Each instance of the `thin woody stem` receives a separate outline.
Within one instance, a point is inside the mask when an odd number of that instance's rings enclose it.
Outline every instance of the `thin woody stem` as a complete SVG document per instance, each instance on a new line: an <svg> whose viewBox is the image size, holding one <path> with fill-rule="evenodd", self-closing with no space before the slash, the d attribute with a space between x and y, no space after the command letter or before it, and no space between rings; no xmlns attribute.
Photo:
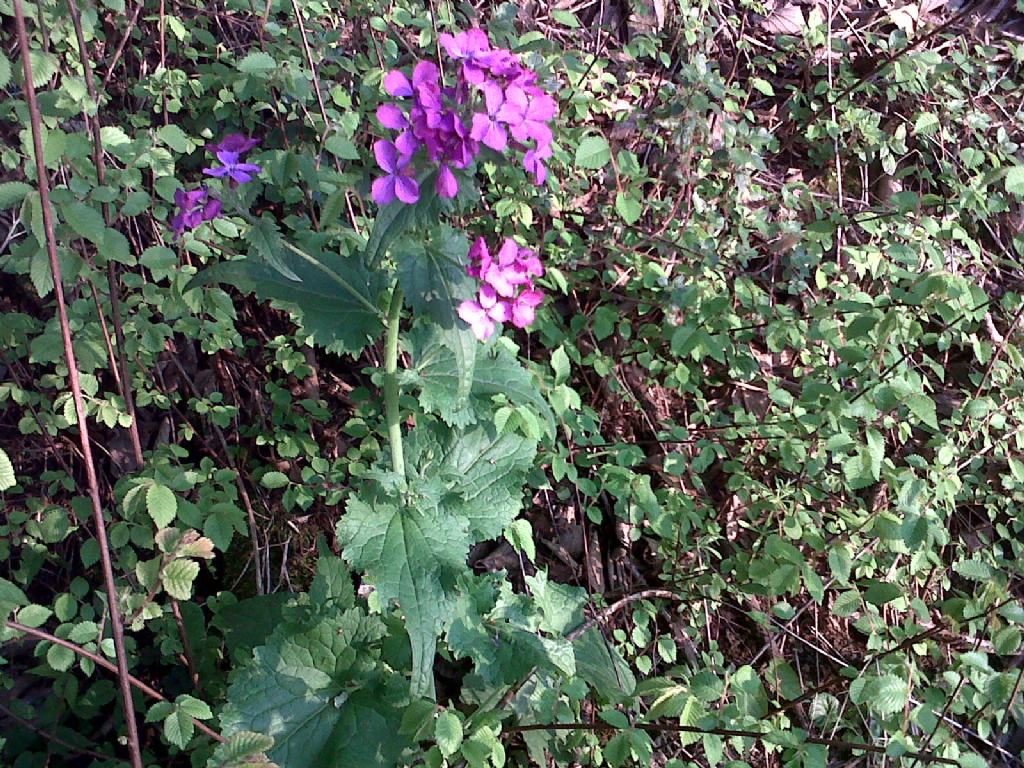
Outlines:
<svg viewBox="0 0 1024 768"><path fill-rule="evenodd" d="M22 0L14 0L15 23L24 74L24 90L29 112L39 194L41 204L46 244L51 270L69 380L76 413L83 458L94 519L95 534L99 548L117 664L117 672L126 727L130 761L133 768L143 767L139 734L133 705L124 638L124 627L120 610L102 503L100 498L97 474L92 454L87 417L81 388L64 295L62 276L58 257L42 140L41 119L35 92L30 56L30 50Z"/></svg>

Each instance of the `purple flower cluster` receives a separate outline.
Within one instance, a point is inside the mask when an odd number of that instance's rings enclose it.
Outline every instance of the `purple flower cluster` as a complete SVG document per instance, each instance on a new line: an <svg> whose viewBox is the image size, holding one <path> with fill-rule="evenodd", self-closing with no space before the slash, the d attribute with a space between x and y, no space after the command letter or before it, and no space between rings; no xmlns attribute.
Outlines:
<svg viewBox="0 0 1024 768"><path fill-rule="evenodd" d="M205 221L210 221L219 216L222 210L222 205L220 200L210 196L208 189L204 186L188 192L180 188L175 193L174 199L179 209L178 213L172 218L171 225L177 240L181 237L186 229L193 230Z"/></svg>
<svg viewBox="0 0 1024 768"><path fill-rule="evenodd" d="M521 247L511 238L506 238L496 257L492 257L483 238L478 238L470 248L467 274L481 281L477 299L463 301L458 308L458 314L467 323L478 340L486 339L495 332L496 324L510 321L518 328L525 328L534 322L536 309L543 302L544 294L534 287L532 278L543 274L544 270L539 258L532 250Z"/></svg>
<svg viewBox="0 0 1024 768"><path fill-rule="evenodd" d="M544 163L552 156L552 133L549 123L557 114L557 102L537 85L537 73L524 66L517 55L506 49L492 48L485 32L475 28L454 35L441 34L438 39L450 58L459 64L454 86L443 86L439 66L423 60L414 67L411 80L402 71L390 71L384 79L384 91L398 99L408 100L408 110L392 102L378 107L377 117L382 126L398 133L394 141L378 140L374 146L375 157L385 175L373 181L372 198L382 206L397 199L410 205L420 198L413 159L422 147L431 166L437 167L436 191L441 197L455 198L459 187L452 170L466 168L485 146L501 154L510 147L524 151L524 167L537 184L543 184L548 173Z"/></svg>
<svg viewBox="0 0 1024 768"><path fill-rule="evenodd" d="M203 169L204 174L217 178L229 177L234 184L242 184L250 182L261 169L257 164L242 162L242 156L258 144L258 140L239 134L230 134L217 144L211 145L209 149L213 152L221 165ZM180 188L175 193L175 202L179 210L171 219L171 226L176 239L182 238L185 230L193 230L204 222L210 221L218 217L222 211L221 200L211 196L207 187L203 186L188 192Z"/></svg>
<svg viewBox="0 0 1024 768"><path fill-rule="evenodd" d="M214 166L203 170L204 174L215 177L222 178L226 176L238 184L248 183L257 174L261 171L261 166L251 163L241 162L242 156L258 144L258 140L246 137L240 134L231 134L223 139L219 144L210 146L221 166Z"/></svg>

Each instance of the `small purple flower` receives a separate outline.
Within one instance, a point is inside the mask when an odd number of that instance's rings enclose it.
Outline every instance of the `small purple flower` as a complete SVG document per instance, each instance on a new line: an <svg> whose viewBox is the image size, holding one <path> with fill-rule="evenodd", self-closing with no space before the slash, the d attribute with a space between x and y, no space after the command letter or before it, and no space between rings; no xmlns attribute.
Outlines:
<svg viewBox="0 0 1024 768"><path fill-rule="evenodd" d="M171 225L177 239L181 238L186 229L190 230L194 229L204 222L212 220L220 215L222 208L220 200L210 196L207 188L204 186L188 192L180 188L175 192L174 199L180 211L171 219Z"/></svg>
<svg viewBox="0 0 1024 768"><path fill-rule="evenodd" d="M226 152L234 153L238 155L244 154L259 144L256 138L250 138L238 133L229 135L216 144L210 145L208 149L215 154Z"/></svg>
<svg viewBox="0 0 1024 768"><path fill-rule="evenodd" d="M485 98L486 112L474 114L472 120L472 129L470 134L472 138L499 152L504 152L508 144L508 137L503 122L498 118L504 103L504 93L500 86L492 82L485 82L480 86Z"/></svg>
<svg viewBox="0 0 1024 768"><path fill-rule="evenodd" d="M476 338L480 341L484 341L494 333L496 327L494 321L490 319L486 311L477 300L464 300L457 309L458 316L467 323Z"/></svg>
<svg viewBox="0 0 1024 768"><path fill-rule="evenodd" d="M536 313L536 309L543 301L544 295L540 290L531 289L521 292L514 301L511 308L511 322L517 327L521 329L526 328L534 322Z"/></svg>
<svg viewBox="0 0 1024 768"><path fill-rule="evenodd" d="M403 203L410 204L417 202L419 198L419 189L414 170L411 166L410 157L400 154L394 143L384 140L379 140L374 143L374 152L378 165L387 175L376 179L372 182L372 196L377 205L387 205L397 198Z"/></svg>
<svg viewBox="0 0 1024 768"><path fill-rule="evenodd" d="M506 238L496 257L492 257L483 238L478 238L470 247L467 274L482 281L476 299L463 301L458 308L458 314L470 327L475 336L480 340L488 338L494 331L497 323L512 322L517 328L525 328L534 322L537 308L543 301L544 293L533 286L532 277L542 275L544 270L539 258L531 249L520 247L512 238Z"/></svg>
<svg viewBox="0 0 1024 768"><path fill-rule="evenodd" d="M260 166L252 163L240 162L240 154L236 152L220 151L215 154L222 165L203 169L203 173L210 176L220 178L228 176L237 184L249 183L261 170Z"/></svg>
<svg viewBox="0 0 1024 768"><path fill-rule="evenodd" d="M478 85L485 81L492 56L489 39L484 31L478 28L472 28L454 35L444 33L440 34L438 40L451 58L462 62L462 73L467 82Z"/></svg>

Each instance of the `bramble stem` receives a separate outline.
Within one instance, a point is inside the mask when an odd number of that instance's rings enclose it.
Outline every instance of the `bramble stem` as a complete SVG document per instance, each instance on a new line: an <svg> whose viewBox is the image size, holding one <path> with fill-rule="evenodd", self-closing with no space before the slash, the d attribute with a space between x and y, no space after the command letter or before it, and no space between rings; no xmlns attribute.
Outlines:
<svg viewBox="0 0 1024 768"><path fill-rule="evenodd" d="M398 369L398 352L399 324L403 297L401 289L396 285L393 290L388 311L386 330L384 395L385 401L385 410L393 469L401 477L405 478L405 469L399 408Z"/></svg>

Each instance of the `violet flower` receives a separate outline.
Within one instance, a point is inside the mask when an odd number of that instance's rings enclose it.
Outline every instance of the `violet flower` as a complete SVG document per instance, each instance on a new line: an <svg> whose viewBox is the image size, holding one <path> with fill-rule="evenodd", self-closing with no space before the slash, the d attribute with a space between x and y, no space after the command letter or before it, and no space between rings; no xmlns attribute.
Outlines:
<svg viewBox="0 0 1024 768"><path fill-rule="evenodd" d="M222 152L230 152L240 155L244 154L259 144L256 138L250 138L241 134L235 133L227 136L218 143L209 146L208 149L215 154Z"/></svg>
<svg viewBox="0 0 1024 768"><path fill-rule="evenodd" d="M395 69L383 77L383 90L399 102L379 106L376 116L383 127L398 134L394 140L398 155L393 169L385 171L393 178L374 185L384 200L403 199L397 190L398 177L412 177L414 172L408 165L420 167L424 161L437 170L435 190L439 196L451 198L458 194L458 182L453 170L470 167L484 146L502 154L510 149L523 153L524 168L538 185L547 179L546 161L552 157L552 132L549 124L557 113L557 102L537 85L538 74L524 66L518 55L504 48L493 48L484 31L474 28L459 33L439 35L439 41L449 58L459 63L454 85L444 86L438 66L430 61L418 61L410 76ZM415 198L408 183L403 182L407 199L418 199L418 188Z"/></svg>
<svg viewBox="0 0 1024 768"><path fill-rule="evenodd" d="M190 230L194 229L204 222L213 220L220 215L222 208L221 201L210 196L207 188L204 186L188 192L180 188L175 193L174 198L179 210L171 220L171 226L176 239L180 239L186 229Z"/></svg>
<svg viewBox="0 0 1024 768"><path fill-rule="evenodd" d="M526 328L534 322L537 308L543 301L544 293L533 286L532 277L543 275L543 266L534 252L519 246L512 238L506 238L496 257L492 257L483 238L479 238L471 245L467 273L481 282L476 299L462 301L456 312L470 327L477 339L482 341L494 333L497 323L511 322L517 328Z"/></svg>
<svg viewBox="0 0 1024 768"><path fill-rule="evenodd" d="M414 170L410 164L410 158L400 153L395 144L385 140L379 140L374 143L374 153L379 167L387 174L373 181L372 186L372 196L377 205L387 205L397 198L404 203L411 204L419 200L419 189Z"/></svg>
<svg viewBox="0 0 1024 768"><path fill-rule="evenodd" d="M221 178L227 176L237 184L245 184L252 180L261 170L260 166L252 163L240 162L240 152L222 151L217 151L216 156L222 165L203 169L203 173L210 176Z"/></svg>

